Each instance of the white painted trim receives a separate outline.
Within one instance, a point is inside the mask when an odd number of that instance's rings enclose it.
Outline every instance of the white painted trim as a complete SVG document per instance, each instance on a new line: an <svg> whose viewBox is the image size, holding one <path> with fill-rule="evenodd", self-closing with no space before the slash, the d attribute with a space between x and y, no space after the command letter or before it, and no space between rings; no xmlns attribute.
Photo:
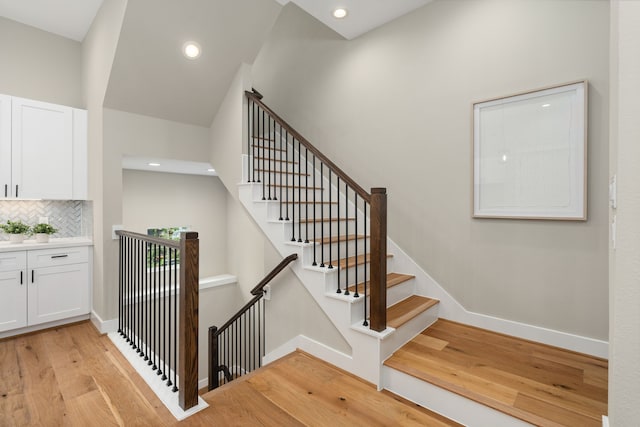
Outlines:
<svg viewBox="0 0 640 427"><path fill-rule="evenodd" d="M180 408L178 401L178 392L174 393L161 379L161 378L152 371L143 359L139 357L131 347L116 333L112 332L107 334L113 343L144 380L176 419L180 421L210 406L200 397L198 397L198 404L186 411Z"/></svg>
<svg viewBox="0 0 640 427"><path fill-rule="evenodd" d="M531 424L466 398L462 396L388 367L383 367L383 382L384 388L409 400L444 416L463 425L471 427L482 427L486 426L499 427L529 427Z"/></svg>
<svg viewBox="0 0 640 427"><path fill-rule="evenodd" d="M91 315L91 321L99 332L102 334L107 334L111 332L116 332L118 329L118 319L111 319L106 321L101 318L96 312L92 310Z"/></svg>
<svg viewBox="0 0 640 427"><path fill-rule="evenodd" d="M77 316L69 318L59 320L21 328L0 332L0 339L24 334L37 331L51 328L71 323L87 320L91 317L88 313L83 315Z"/></svg>
<svg viewBox="0 0 640 427"><path fill-rule="evenodd" d="M229 284L237 284L237 277L233 275L229 274L222 274L220 275L212 276L201 278L199 280L199 290L203 290L207 289L221 286Z"/></svg>
<svg viewBox="0 0 640 427"><path fill-rule="evenodd" d="M603 415L602 418L602 423L603 427L609 427L609 423L608 416Z"/></svg>
<svg viewBox="0 0 640 427"><path fill-rule="evenodd" d="M332 348L324 344L303 335L298 335L265 355L263 358L263 364L265 365L283 357L299 349L327 362L336 366L341 367L353 362L353 357Z"/></svg>
<svg viewBox="0 0 640 427"><path fill-rule="evenodd" d="M446 319L521 338L603 358L608 360L608 342L542 327L504 319L488 315L472 312L466 309L392 240L388 238L388 252L395 254L393 260L397 270L416 276L416 293L441 300L440 309L440 317Z"/></svg>

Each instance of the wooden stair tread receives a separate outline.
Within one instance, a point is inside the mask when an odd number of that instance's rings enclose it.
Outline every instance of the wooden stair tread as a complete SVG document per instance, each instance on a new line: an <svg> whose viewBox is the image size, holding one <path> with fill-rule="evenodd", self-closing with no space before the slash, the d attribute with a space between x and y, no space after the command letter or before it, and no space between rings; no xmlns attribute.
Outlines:
<svg viewBox="0 0 640 427"><path fill-rule="evenodd" d="M415 275L410 275L398 273L387 273L386 284L387 289L388 289L415 278ZM357 293L363 296L365 282L360 282L362 283L357 284ZM352 285L348 288L351 293L356 292L356 285ZM370 289L369 281L367 281L367 288ZM370 293L368 290L367 295Z"/></svg>
<svg viewBox="0 0 640 427"><path fill-rule="evenodd" d="M337 243L339 239L340 242L348 241L351 241L357 239L362 239L366 236L364 235L360 235L350 234L348 235L334 236L330 238L328 237L324 237L318 240L315 240L315 244L316 243L322 244Z"/></svg>
<svg viewBox="0 0 640 427"><path fill-rule="evenodd" d="M308 219L303 219L298 222L305 224L306 223L312 223L331 222L344 221L346 218L316 218L315 221L312 217ZM356 218L350 217L345 220L352 221L356 220L354 219Z"/></svg>
<svg viewBox="0 0 640 427"><path fill-rule="evenodd" d="M416 295L412 295L387 309L387 326L397 328L404 324L426 310L439 303L438 300Z"/></svg>
<svg viewBox="0 0 640 427"><path fill-rule="evenodd" d="M354 256L337 260L331 262L330 265L341 269L353 267L357 265L362 265L365 263L365 259L367 263L370 263L370 253L364 255ZM391 254L387 254L387 258L391 258L394 256Z"/></svg>
<svg viewBox="0 0 640 427"><path fill-rule="evenodd" d="M252 139L256 140L269 141L274 142L275 140L270 138L258 136L252 136L251 135Z"/></svg>
<svg viewBox="0 0 640 427"><path fill-rule="evenodd" d="M600 426L602 415L607 413L607 386L608 364L606 360L446 320L440 319L396 352L384 364L389 367L535 425Z"/></svg>

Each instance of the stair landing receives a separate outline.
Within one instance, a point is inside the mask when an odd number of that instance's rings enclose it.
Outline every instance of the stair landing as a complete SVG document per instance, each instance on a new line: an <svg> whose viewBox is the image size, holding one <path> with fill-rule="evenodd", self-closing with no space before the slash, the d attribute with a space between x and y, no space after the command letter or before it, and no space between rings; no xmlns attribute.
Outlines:
<svg viewBox="0 0 640 427"><path fill-rule="evenodd" d="M602 359L520 339L441 319L395 353L384 365L530 423L545 426L601 426L602 416L607 414L608 361Z"/></svg>

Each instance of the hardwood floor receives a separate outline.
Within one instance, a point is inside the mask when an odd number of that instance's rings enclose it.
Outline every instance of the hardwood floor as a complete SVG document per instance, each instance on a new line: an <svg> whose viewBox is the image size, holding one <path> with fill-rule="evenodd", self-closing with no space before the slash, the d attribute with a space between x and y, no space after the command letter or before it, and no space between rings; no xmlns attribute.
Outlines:
<svg viewBox="0 0 640 427"><path fill-rule="evenodd" d="M412 426L456 426L452 422L389 393L377 392L374 387L321 361L301 352L294 353L223 387L202 396L211 406L182 422L177 422L106 336L101 336L88 321L76 324L0 341L0 426L175 426L256 426L386 426L393 425Z"/></svg>
<svg viewBox="0 0 640 427"><path fill-rule="evenodd" d="M420 334L386 361L386 365L537 425L592 426L602 426L601 416L607 414L607 386L608 364L606 360L527 341L444 320L438 320L434 325Z"/></svg>

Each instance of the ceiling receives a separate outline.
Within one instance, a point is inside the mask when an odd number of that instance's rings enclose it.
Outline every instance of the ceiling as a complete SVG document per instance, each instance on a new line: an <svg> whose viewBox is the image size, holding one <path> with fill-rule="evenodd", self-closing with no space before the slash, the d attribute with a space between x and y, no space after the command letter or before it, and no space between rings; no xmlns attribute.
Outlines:
<svg viewBox="0 0 640 427"><path fill-rule="evenodd" d="M209 127L240 64L253 62L277 18L283 5L294 3L347 39L351 39L428 3L433 0L173 0L129 0L127 6L104 103L106 107L168 120ZM78 41L83 40L103 0L0 0L0 15ZM191 39L202 46L202 56L196 60L188 60L181 53L182 45ZM345 7L349 13L343 20L333 18L332 11L337 7Z"/></svg>
<svg viewBox="0 0 640 427"><path fill-rule="evenodd" d="M345 38L350 40L395 19L428 3L433 0L325 0L321 1L315 0L276 0L283 5L291 1ZM331 13L338 7L347 9L348 15L343 19L335 19Z"/></svg>
<svg viewBox="0 0 640 427"><path fill-rule="evenodd" d="M0 16L56 34L81 42L89 29L103 0L0 0Z"/></svg>
<svg viewBox="0 0 640 427"><path fill-rule="evenodd" d="M175 121L209 127L241 63L252 63L264 42L280 12L281 7L276 1L268 0L130 0L127 6L104 103L106 107ZM183 44L190 40L196 41L202 48L201 56L195 60L186 59L181 52Z"/></svg>
<svg viewBox="0 0 640 427"><path fill-rule="evenodd" d="M210 163L202 162L184 161L180 160L150 157L124 156L122 162L122 168L130 170L138 170L150 172L155 172L174 173L195 175L218 176Z"/></svg>

